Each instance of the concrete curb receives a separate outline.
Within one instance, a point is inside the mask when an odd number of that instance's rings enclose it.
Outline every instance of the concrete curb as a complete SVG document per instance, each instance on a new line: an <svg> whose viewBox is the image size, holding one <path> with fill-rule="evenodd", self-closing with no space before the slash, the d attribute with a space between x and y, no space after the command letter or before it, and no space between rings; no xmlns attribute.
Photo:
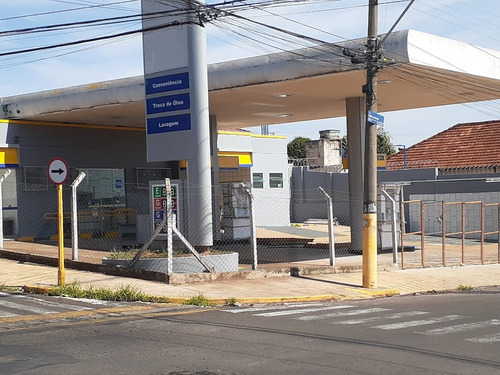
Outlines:
<svg viewBox="0 0 500 375"><path fill-rule="evenodd" d="M252 280L278 277L287 277L292 276L296 277L313 275L328 274L339 274L357 272L361 271L362 267L357 265L349 266L326 266L304 267L288 267L268 269L248 270L243 270L230 272L212 273L176 273L169 275L162 272L144 270L130 269L122 267L112 267L101 264L90 263L65 259L64 263L66 268L76 270L134 279L153 281L157 281L171 285L179 285L212 282L230 280ZM0 258L49 266L58 267L58 258L17 252L0 249ZM391 266L383 266L380 270L391 271L395 269Z"/></svg>
<svg viewBox="0 0 500 375"><path fill-rule="evenodd" d="M392 296L399 295L401 294L399 290L397 289L376 290L369 290L353 289L349 289L357 293L372 297L387 297Z"/></svg>
<svg viewBox="0 0 500 375"><path fill-rule="evenodd" d="M57 313L29 315L24 315L11 317L7 317L1 318L2 323L10 323L45 320L52 319L61 319L85 317L100 315L110 314L125 313L133 313L146 312L151 310L154 308L151 306L131 306L127 307L120 307L104 308L92 310L76 311L69 311Z"/></svg>
<svg viewBox="0 0 500 375"><path fill-rule="evenodd" d="M327 295L305 296L271 297L260 297L238 298L206 298L207 304L221 306L228 305L232 303L236 303L248 305L251 304L275 304L299 302L335 301L340 300L351 300L362 299L368 297L376 298L377 297L389 297L401 294L395 289L368 291L351 289L354 291L362 295L357 297L354 295ZM48 295L55 287L35 286L25 285L23 288L24 292L28 293ZM170 304L184 304L192 298L201 295L199 293L190 297L185 297L151 296L168 300Z"/></svg>

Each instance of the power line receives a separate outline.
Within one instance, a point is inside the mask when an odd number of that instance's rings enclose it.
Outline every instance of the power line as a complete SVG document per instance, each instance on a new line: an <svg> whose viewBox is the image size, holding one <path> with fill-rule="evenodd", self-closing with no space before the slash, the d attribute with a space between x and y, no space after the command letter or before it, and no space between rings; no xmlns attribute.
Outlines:
<svg viewBox="0 0 500 375"><path fill-rule="evenodd" d="M186 22L175 21L168 24L146 28L142 28L138 30L134 30L115 34L111 35L106 35L98 37L90 38L74 41L63 43L55 44L48 46L37 47L20 50L13 51L9 52L0 53L0 57L10 56L15 55L34 52L63 47L77 45L116 38L136 34L142 32L154 31L166 28L173 27L179 27L187 25L194 24L194 23L190 21Z"/></svg>
<svg viewBox="0 0 500 375"><path fill-rule="evenodd" d="M104 8L124 10L129 10L125 8L116 8L110 7L110 5L136 2L139 0L125 0L123 1L119 1L114 3L102 4L91 5L82 7L60 10L46 12L27 14L16 16L0 18L0 21L7 21L19 19L25 19L30 17L34 17L50 15L78 11L99 8ZM82 3L74 2L66 2L73 4L78 4ZM65 2L63 1L57 1L60 2ZM52 0L55 1L57 0Z"/></svg>

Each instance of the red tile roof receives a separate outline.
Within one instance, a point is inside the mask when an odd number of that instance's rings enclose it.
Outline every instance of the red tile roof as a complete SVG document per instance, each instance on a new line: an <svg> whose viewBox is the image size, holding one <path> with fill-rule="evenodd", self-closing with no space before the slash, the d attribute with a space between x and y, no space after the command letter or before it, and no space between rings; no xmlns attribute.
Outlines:
<svg viewBox="0 0 500 375"><path fill-rule="evenodd" d="M423 141L407 149L406 154L407 168L423 168L427 167L450 168L459 168L491 166L496 166L500 165L500 120L483 122L458 124ZM402 169L404 157L402 150L397 154L387 159L388 169Z"/></svg>

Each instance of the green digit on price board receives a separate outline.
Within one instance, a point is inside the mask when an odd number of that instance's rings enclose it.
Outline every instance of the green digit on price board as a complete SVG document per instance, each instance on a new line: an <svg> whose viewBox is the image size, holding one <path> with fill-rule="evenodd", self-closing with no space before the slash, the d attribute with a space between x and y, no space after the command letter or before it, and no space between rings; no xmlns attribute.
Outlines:
<svg viewBox="0 0 500 375"><path fill-rule="evenodd" d="M166 197L166 190L165 186L154 186L153 189L153 194L154 198L162 198Z"/></svg>

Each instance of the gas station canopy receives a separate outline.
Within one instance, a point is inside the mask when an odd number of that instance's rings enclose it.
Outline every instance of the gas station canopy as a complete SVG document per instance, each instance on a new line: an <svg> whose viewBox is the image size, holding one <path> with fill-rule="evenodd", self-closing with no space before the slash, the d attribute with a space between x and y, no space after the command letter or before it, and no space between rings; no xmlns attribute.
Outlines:
<svg viewBox="0 0 500 375"><path fill-rule="evenodd" d="M364 40L360 39L337 44L328 44L292 51L208 65L210 115L216 115L218 126L220 130L320 119L346 116L345 98L363 97L361 89L366 80L364 64L354 64L347 54L364 49ZM385 41L383 53L385 61L379 74L378 99L378 112L383 112L500 99L500 51L490 50L465 43L411 30L394 32ZM1 118L5 119L140 128L145 128L144 77L134 77L15 96L1 98L2 110Z"/></svg>

